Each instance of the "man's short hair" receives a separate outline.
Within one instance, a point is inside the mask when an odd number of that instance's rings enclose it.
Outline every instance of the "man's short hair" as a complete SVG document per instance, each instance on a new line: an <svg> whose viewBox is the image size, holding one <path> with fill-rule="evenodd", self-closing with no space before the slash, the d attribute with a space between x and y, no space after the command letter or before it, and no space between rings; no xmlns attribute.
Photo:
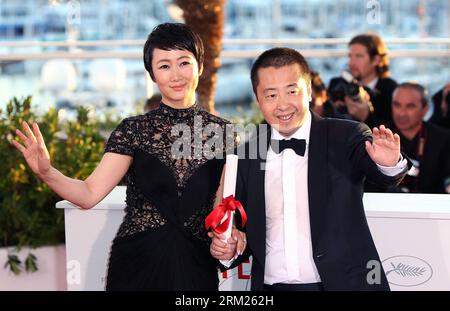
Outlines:
<svg viewBox="0 0 450 311"><path fill-rule="evenodd" d="M393 97L394 97L397 90L401 88L409 89L417 91L420 94L421 98L422 107L423 107L427 106L428 102L428 93L427 89L420 84L412 81L407 81L409 82L404 82L398 85L395 89L393 93Z"/></svg>
<svg viewBox="0 0 450 311"><path fill-rule="evenodd" d="M193 54L198 64L199 69L202 67L204 58L204 48L203 43L199 35L188 26L186 24L178 23L164 23L155 27L148 37L143 50L143 57L145 69L148 71L153 81L156 82L152 68L153 49L170 50L187 50Z"/></svg>
<svg viewBox="0 0 450 311"><path fill-rule="evenodd" d="M257 94L256 90L259 83L258 71L261 68L273 67L278 68L294 64L298 64L300 67L302 75L308 85L311 81L311 73L308 65L304 57L297 51L293 49L289 48L281 47L277 47L268 50L262 53L256 60L252 66L251 71L251 77L252 87L255 94Z"/></svg>
<svg viewBox="0 0 450 311"><path fill-rule="evenodd" d="M352 38L348 45L350 46L354 44L360 44L366 47L370 58L372 61L377 54L380 58L380 62L376 68L377 75L381 78L385 78L389 77L389 61L388 50L380 36L372 33L368 33L366 34L361 34L356 36Z"/></svg>

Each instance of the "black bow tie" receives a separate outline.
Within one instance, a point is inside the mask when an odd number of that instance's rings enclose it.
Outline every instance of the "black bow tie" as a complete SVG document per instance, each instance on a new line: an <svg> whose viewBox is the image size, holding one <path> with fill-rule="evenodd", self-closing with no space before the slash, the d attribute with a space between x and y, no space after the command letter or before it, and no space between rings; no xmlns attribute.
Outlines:
<svg viewBox="0 0 450 311"><path fill-rule="evenodd" d="M292 138L288 140L282 139L284 140L278 140L272 139L271 142L271 146L275 153L281 153L284 149L288 148L293 149L296 153L296 154L300 156L304 156L306 147L306 143L305 139L298 139ZM279 148L276 147L278 146Z"/></svg>

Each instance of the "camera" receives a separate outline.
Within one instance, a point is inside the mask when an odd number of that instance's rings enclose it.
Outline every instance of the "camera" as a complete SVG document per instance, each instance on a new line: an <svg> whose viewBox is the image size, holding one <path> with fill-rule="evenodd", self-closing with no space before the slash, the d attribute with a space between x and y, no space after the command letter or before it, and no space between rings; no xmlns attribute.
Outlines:
<svg viewBox="0 0 450 311"><path fill-rule="evenodd" d="M345 71L341 73L341 78L334 88L330 90L330 100L333 102L340 101L344 101L345 96L349 97L355 101L361 101L360 92L360 86L356 79L355 80L349 72Z"/></svg>

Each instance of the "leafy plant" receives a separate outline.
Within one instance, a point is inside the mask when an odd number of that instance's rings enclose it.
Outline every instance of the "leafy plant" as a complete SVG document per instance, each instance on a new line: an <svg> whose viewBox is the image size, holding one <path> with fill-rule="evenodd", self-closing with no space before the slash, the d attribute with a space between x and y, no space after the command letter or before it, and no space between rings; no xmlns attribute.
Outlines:
<svg viewBox="0 0 450 311"><path fill-rule="evenodd" d="M21 128L22 121L31 122L38 122L52 160L52 164L65 175L75 178L84 179L93 171L103 154L105 138L101 136L99 131L100 125L97 120L89 118L89 111L81 106L77 111L77 120L61 124L56 109L51 109L41 116L37 115L31 107L32 98L28 97L22 100L14 98L7 103L5 111L0 110L0 172L0 247L8 247L8 258L5 268L9 268L13 273L18 274L24 269L29 273L38 270L37 259L34 254L29 253L23 264L16 254L25 246L33 248L46 245L55 245L64 243L64 220L63 211L55 208L56 201L62 200L51 189L32 173L22 156L11 144L11 140L15 138L15 128Z"/></svg>
<svg viewBox="0 0 450 311"><path fill-rule="evenodd" d="M246 114L241 106L237 106L237 111L242 115L231 118L231 121L236 124L240 124L245 126L249 124L253 124L257 125L264 121L263 115L262 114L256 103L252 103L251 108Z"/></svg>

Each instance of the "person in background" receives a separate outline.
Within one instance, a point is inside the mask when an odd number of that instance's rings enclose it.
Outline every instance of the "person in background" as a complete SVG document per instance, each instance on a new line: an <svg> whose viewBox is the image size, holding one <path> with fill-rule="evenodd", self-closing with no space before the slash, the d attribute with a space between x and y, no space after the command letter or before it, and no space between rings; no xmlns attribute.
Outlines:
<svg viewBox="0 0 450 311"><path fill-rule="evenodd" d="M331 99L341 113L347 112L353 119L361 122L365 122L369 127L378 126L381 124L389 124L391 120L391 104L392 94L397 84L394 80L390 78L388 50L380 37L375 34L368 33L355 36L349 43L348 68L353 77L361 87L358 89L352 88L342 77L331 79L328 89ZM347 89L349 92L344 92L345 96L336 98L335 94L341 94L341 88ZM350 92L353 96L349 96Z"/></svg>
<svg viewBox="0 0 450 311"><path fill-rule="evenodd" d="M432 98L434 106L434 112L430 120L430 122L450 130L450 83L447 83L441 90L434 94Z"/></svg>
<svg viewBox="0 0 450 311"><path fill-rule="evenodd" d="M445 129L428 122L422 121L428 109L428 105L426 89L422 85L412 82L407 82L398 85L394 92L392 104L393 131L399 134L401 138L401 151L410 158L414 165L400 185L390 190L401 192L436 193L450 193L450 130Z"/></svg>
<svg viewBox="0 0 450 311"><path fill-rule="evenodd" d="M335 108L330 101L329 98L326 87L321 77L320 77L319 73L312 71L311 74L311 97L312 99L310 103L310 108L313 112L322 117L337 118L346 119L346 115L338 113Z"/></svg>
<svg viewBox="0 0 450 311"><path fill-rule="evenodd" d="M158 94L155 94L151 97L147 99L146 100L144 106L144 113L147 113L158 108L160 106L162 99L162 98L161 94L157 93Z"/></svg>

